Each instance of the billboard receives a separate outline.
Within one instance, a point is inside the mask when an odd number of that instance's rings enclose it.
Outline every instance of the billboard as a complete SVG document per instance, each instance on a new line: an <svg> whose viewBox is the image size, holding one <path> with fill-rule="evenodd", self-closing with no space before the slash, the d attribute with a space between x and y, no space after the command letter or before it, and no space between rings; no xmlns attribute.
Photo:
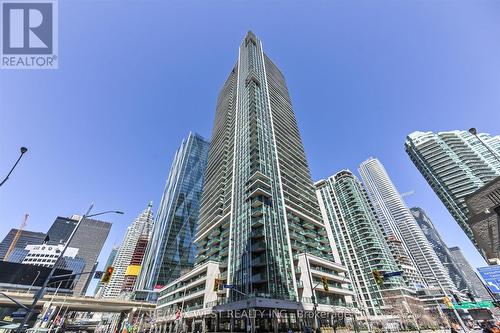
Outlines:
<svg viewBox="0 0 500 333"><path fill-rule="evenodd" d="M481 276L486 283L486 284L491 292L496 293L500 293L500 265L491 265L493 266L481 267L477 268Z"/></svg>

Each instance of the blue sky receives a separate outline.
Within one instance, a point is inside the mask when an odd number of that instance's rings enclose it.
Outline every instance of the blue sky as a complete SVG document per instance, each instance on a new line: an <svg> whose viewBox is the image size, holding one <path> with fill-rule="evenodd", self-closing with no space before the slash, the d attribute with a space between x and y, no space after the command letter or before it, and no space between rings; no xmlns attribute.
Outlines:
<svg viewBox="0 0 500 333"><path fill-rule="evenodd" d="M120 209L127 215L107 217L114 224L101 258L102 266L111 246L120 242L126 227L152 199L156 210L175 150L191 129L209 138L214 115L216 96L237 57L237 49L247 30L251 29L262 39L265 50L285 74L314 180L318 180L346 167L355 171L359 163L373 155L382 161L401 192L415 190L415 194L406 198L409 205L418 205L425 209L450 246L459 245L474 265L485 265L468 240L410 161L403 149L405 136L415 130L442 131L475 127L484 132L500 135L500 1L351 1L127 1L119 0L97 1L61 0L59 7L59 70L0 71L0 173L5 174L17 156L19 147L24 144L30 150L11 178L0 190L0 236L20 224L25 213L31 214L27 229L45 232L56 216L83 213L92 201L98 210Z"/></svg>

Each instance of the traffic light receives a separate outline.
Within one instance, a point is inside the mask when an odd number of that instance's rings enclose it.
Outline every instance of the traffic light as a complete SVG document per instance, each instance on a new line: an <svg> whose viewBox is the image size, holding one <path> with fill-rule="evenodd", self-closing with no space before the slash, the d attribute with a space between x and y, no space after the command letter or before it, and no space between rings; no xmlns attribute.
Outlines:
<svg viewBox="0 0 500 333"><path fill-rule="evenodd" d="M103 275L101 281L103 283L108 283L110 280L112 274L114 270L114 267L110 266L108 266Z"/></svg>
<svg viewBox="0 0 500 333"><path fill-rule="evenodd" d="M329 291L328 280L326 276L321 276L321 281L323 285L324 291Z"/></svg>
<svg viewBox="0 0 500 333"><path fill-rule="evenodd" d="M217 279L217 277L214 281L213 291L215 292L219 291L219 287L222 281L221 279Z"/></svg>
<svg viewBox="0 0 500 333"><path fill-rule="evenodd" d="M372 273L373 277L375 281L379 286L383 285L384 280L383 273L381 271L377 270L373 270Z"/></svg>
<svg viewBox="0 0 500 333"><path fill-rule="evenodd" d="M453 293L452 294L452 295L456 303L460 305L462 302L460 298L459 298L457 294Z"/></svg>
<svg viewBox="0 0 500 333"><path fill-rule="evenodd" d="M449 309L453 308L453 304L450 299L449 297L444 297L443 299L443 303L449 308L451 308Z"/></svg>
<svg viewBox="0 0 500 333"><path fill-rule="evenodd" d="M469 298L471 302L475 302L475 299L473 295L470 291L467 291L466 294L468 298Z"/></svg>

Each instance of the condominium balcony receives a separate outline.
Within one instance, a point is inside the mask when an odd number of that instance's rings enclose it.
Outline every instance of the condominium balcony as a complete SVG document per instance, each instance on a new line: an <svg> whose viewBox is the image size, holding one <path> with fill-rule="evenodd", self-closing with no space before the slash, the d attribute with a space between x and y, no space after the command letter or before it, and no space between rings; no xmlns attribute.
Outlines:
<svg viewBox="0 0 500 333"><path fill-rule="evenodd" d="M259 283L266 282L268 280L266 274L262 273L260 273L252 276L252 283Z"/></svg>
<svg viewBox="0 0 500 333"><path fill-rule="evenodd" d="M256 239L263 238L264 236L264 230L262 228L258 228L260 229L254 230L251 232L251 238Z"/></svg>
<svg viewBox="0 0 500 333"><path fill-rule="evenodd" d="M251 249L252 252L262 252L266 250L266 246L265 242L259 242L252 244Z"/></svg>
<svg viewBox="0 0 500 333"><path fill-rule="evenodd" d="M252 228L258 228L262 226L263 226L263 219L259 217L260 218L252 218L251 223Z"/></svg>
<svg viewBox="0 0 500 333"><path fill-rule="evenodd" d="M264 210L262 206L254 208L251 209L251 217L253 218L262 216L264 214Z"/></svg>
<svg viewBox="0 0 500 333"><path fill-rule="evenodd" d="M261 256L253 260L252 261L252 266L263 266L267 264L267 261L265 256Z"/></svg>
<svg viewBox="0 0 500 333"><path fill-rule="evenodd" d="M263 205L263 202L262 197L258 196L253 198L252 197L251 204L251 205L253 208L258 207Z"/></svg>

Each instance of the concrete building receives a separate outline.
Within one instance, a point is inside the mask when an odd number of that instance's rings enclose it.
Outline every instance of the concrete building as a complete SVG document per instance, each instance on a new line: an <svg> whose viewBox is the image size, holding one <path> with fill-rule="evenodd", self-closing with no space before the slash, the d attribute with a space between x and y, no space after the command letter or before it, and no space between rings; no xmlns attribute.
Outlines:
<svg viewBox="0 0 500 333"><path fill-rule="evenodd" d="M40 244L34 245L27 245L25 249L25 257L19 262L26 265L40 266L49 268L53 267L60 256L65 246L61 244L57 245ZM79 274L83 272L85 265L83 258L77 256L78 252L77 248L68 247L65 252L63 258L61 258L56 268L70 271L74 274ZM77 275L72 279L75 283L83 277ZM72 289L76 286L73 284ZM51 286L55 287L53 283Z"/></svg>
<svg viewBox="0 0 500 333"><path fill-rule="evenodd" d="M275 326L282 330L304 326L313 327L311 317L314 307L312 299L313 287L321 282L321 277L326 276L329 280L330 291L326 293L318 292L321 287L314 291L321 297L317 299L317 310L321 314L321 326L330 326L339 318L339 314L347 317L356 315L361 319L361 313L351 304L335 300L328 296L335 294L350 297L353 293L345 288L347 271L344 266L303 253L297 257L295 270L298 277L298 285L303 293L300 302L289 300L279 300L252 295L231 303L227 297L227 290L217 288L221 274L220 263L211 260L197 266L192 270L163 288L159 291L156 315L156 324L159 331L164 332L175 332L181 329L186 332L212 332L231 331L231 325L234 331L247 331L247 324L246 313L251 313L250 317L252 329L258 327L260 332L273 332ZM274 315L278 312L280 317Z"/></svg>
<svg viewBox="0 0 500 333"><path fill-rule="evenodd" d="M119 296L124 289L124 284L126 277L132 275L137 276L140 270L141 265L132 265L135 267L131 267L132 263L131 262L134 257L134 253L139 242L142 246L142 242L145 238L147 245L147 240L149 239L153 225L154 218L153 220L152 202L147 207L128 227L122 242L118 249L112 264L114 269L109 282L103 288L102 297L107 298L115 298Z"/></svg>
<svg viewBox="0 0 500 333"><path fill-rule="evenodd" d="M321 325L330 325L334 312L350 312L353 292L349 287L350 281L328 234L320 212L299 132L283 75L263 51L261 41L250 31L240 45L238 59L222 88L218 98L204 185L196 242L198 249L195 269L160 290L158 311L165 311L158 318L158 324L171 327L175 324L192 326L203 321L210 332L231 328L253 332L257 326L261 332L290 328L298 331L301 325L313 325L311 317L308 324L298 316L298 311L313 311L313 297L319 304L317 310L324 314ZM249 321L244 318L228 318L228 311L240 311L245 309L259 310L257 317ZM206 293L214 278L223 285L232 285L218 293ZM312 289L324 275L331 288L325 291L322 287ZM181 313L183 319L175 322L176 313ZM214 313L216 318L213 323L208 323Z"/></svg>
<svg viewBox="0 0 500 333"><path fill-rule="evenodd" d="M482 255L487 259L486 254L478 245L474 234L469 225L470 212L464 199L500 175L500 159L496 156L500 156L500 136L491 136L485 133L476 134L480 139L466 131L436 132L414 132L408 135L405 144L405 149L412 161L457 222L471 240L478 248Z"/></svg>
<svg viewBox="0 0 500 333"><path fill-rule="evenodd" d="M138 281L137 287L139 291L160 288L179 277L181 273L192 269L195 263L196 247L193 243L198 223L199 208L203 186L209 146L209 142L199 135L191 132L176 152L169 174L160 203L152 232L151 238L146 251L144 262Z"/></svg>
<svg viewBox="0 0 500 333"><path fill-rule="evenodd" d="M21 263L26 264L48 267L53 267L57 260L61 255L64 245L61 244L57 245L50 245L44 244L42 245L27 245L25 249L29 252L28 253ZM75 258L78 253L78 249L76 248L68 247L64 253L64 257Z"/></svg>
<svg viewBox="0 0 500 333"><path fill-rule="evenodd" d="M425 281L427 285L441 287L445 290L455 291L456 288L443 265L422 231L391 180L384 167L378 159L371 158L360 164L359 171L372 201L375 209L388 235L393 236L402 241L408 253L413 260Z"/></svg>
<svg viewBox="0 0 500 333"><path fill-rule="evenodd" d="M46 235L45 233L41 232L35 232L27 230L21 230L20 235L16 243L14 248L23 249L29 244L42 244ZM0 243L0 259L7 261L10 259L5 257L5 256L15 237L19 229L11 229Z"/></svg>
<svg viewBox="0 0 500 333"><path fill-rule="evenodd" d="M84 219L81 223L72 240L68 246L78 249L78 257L82 258L85 263L84 272L91 272L95 269L99 255L109 233L111 227L111 223L92 219ZM78 222L81 217L76 214L68 218L64 217L57 217L47 234L49 238L48 245L56 245L66 243ZM74 289L75 295L85 294L87 288L90 281L93 277L92 274L86 274L79 279Z"/></svg>
<svg viewBox="0 0 500 333"><path fill-rule="evenodd" d="M467 224L471 231L478 247L490 265L500 265L500 177L497 177L476 191L465 198L466 203L469 213L469 217Z"/></svg>
<svg viewBox="0 0 500 333"><path fill-rule="evenodd" d="M454 260L458 267L462 271L466 282L467 288L473 295L479 299L487 300L491 299L489 294L481 280L478 276L474 268L471 266L459 247L450 247L449 250Z"/></svg>
<svg viewBox="0 0 500 333"><path fill-rule="evenodd" d="M391 320L394 313L393 305L395 298L399 299L398 304L404 304L407 298L415 298L415 292L410 290L401 276L390 277L381 284L377 283L373 276L373 271L386 272L397 272L404 269L398 265L388 244L385 232L376 214L366 191L354 174L347 170L343 170L324 180L316 182L317 194L324 221L328 221L342 264L348 268L356 295L354 299L356 306L361 309L366 309L372 320L380 318Z"/></svg>

